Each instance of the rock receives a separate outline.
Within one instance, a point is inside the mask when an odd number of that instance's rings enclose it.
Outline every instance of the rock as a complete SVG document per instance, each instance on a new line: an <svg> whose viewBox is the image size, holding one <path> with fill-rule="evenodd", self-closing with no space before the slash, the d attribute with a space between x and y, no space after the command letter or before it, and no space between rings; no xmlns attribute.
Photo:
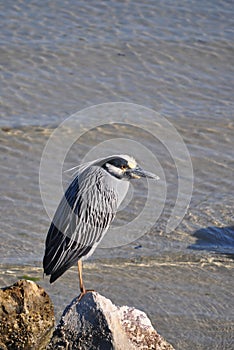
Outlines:
<svg viewBox="0 0 234 350"><path fill-rule="evenodd" d="M59 324L56 328L47 350L60 350L64 349L71 350L108 350L112 349L117 350L134 350L138 349L153 350L173 350L174 348L159 335L153 327L145 313L134 308L126 306L118 307L113 304L110 300L102 296L96 292L89 292L80 299L76 298L72 302L65 310Z"/></svg>
<svg viewBox="0 0 234 350"><path fill-rule="evenodd" d="M0 312L0 350L34 349L41 350L45 348L51 337L54 326L54 312L52 303L47 293L34 282L27 280L20 280L13 285L2 289L0 289L0 301L1 305Z"/></svg>

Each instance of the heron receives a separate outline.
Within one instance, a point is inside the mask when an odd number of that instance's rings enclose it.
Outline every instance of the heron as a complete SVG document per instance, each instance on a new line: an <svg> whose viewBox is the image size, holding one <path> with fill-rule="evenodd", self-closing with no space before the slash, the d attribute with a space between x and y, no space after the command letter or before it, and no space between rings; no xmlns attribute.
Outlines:
<svg viewBox="0 0 234 350"><path fill-rule="evenodd" d="M44 273L50 276L50 283L54 282L72 266L78 264L78 270L79 284L81 295L83 295L87 292L83 283L82 270L82 261L90 257L106 233L117 212L119 206L127 194L130 181L135 179L146 178L159 180L159 177L154 174L144 170L139 166L134 158L128 155L113 155L107 157L95 160L77 167L74 178L68 187L59 204L49 228L45 244L45 252L43 260Z"/></svg>

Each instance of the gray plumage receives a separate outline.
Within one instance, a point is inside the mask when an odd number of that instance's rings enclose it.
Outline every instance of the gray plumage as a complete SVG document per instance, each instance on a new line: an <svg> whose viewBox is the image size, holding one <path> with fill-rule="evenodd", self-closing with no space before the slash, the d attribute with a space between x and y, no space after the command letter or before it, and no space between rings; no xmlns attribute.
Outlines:
<svg viewBox="0 0 234 350"><path fill-rule="evenodd" d="M83 165L78 168L76 175L66 191L57 209L47 235L43 263L44 271L46 275L51 275L50 282L53 282L80 259L89 257L96 248L105 234L114 218L118 208L127 193L130 179L144 177L157 178L155 175L145 172L137 166L136 161L131 157L124 155L120 155L96 160L96 161Z"/></svg>

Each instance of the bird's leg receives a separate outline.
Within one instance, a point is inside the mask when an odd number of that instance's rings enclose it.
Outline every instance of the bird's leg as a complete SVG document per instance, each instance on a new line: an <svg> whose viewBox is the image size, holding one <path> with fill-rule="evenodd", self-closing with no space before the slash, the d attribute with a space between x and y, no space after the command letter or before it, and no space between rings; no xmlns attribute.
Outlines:
<svg viewBox="0 0 234 350"><path fill-rule="evenodd" d="M83 283L82 272L82 261L80 260L78 260L78 272L79 280L81 295L82 297L86 292L86 290Z"/></svg>
<svg viewBox="0 0 234 350"><path fill-rule="evenodd" d="M83 283L82 272L82 261L80 260L78 260L78 272L79 280L80 288L80 292L81 292L78 298L78 300L82 300L80 299L88 292L94 292L94 290L86 290Z"/></svg>

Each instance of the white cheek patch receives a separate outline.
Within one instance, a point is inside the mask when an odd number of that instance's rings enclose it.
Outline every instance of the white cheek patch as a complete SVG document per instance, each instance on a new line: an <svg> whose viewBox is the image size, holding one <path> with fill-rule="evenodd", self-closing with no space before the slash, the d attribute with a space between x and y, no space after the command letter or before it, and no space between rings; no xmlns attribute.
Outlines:
<svg viewBox="0 0 234 350"><path fill-rule="evenodd" d="M110 173L119 175L120 177L123 173L123 171L119 168L112 165L108 163L107 162L106 166L108 169Z"/></svg>

